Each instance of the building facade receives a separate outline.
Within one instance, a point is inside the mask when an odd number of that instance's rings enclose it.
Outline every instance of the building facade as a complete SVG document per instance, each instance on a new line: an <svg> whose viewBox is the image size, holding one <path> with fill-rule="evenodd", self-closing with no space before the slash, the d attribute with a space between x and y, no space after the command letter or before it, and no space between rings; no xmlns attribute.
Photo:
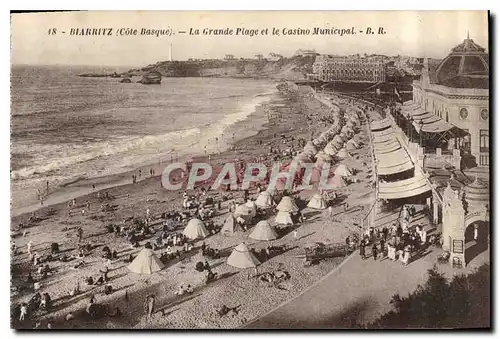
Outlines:
<svg viewBox="0 0 500 339"><path fill-rule="evenodd" d="M337 81L348 82L365 82L370 83L385 82L386 76L383 57L379 56L371 57L348 56L318 55L313 65L313 72L317 79L327 82L333 82Z"/></svg>
<svg viewBox="0 0 500 339"><path fill-rule="evenodd" d="M469 135L459 141L459 145L449 145L450 148L459 148L474 157L477 165L484 167L489 167L489 121L490 117L489 106L489 57L485 49L475 43L468 37L461 44L452 49L451 53L437 65L429 65L427 58L424 62L421 79L413 82L413 101L426 111L430 112L442 119L467 132Z"/></svg>

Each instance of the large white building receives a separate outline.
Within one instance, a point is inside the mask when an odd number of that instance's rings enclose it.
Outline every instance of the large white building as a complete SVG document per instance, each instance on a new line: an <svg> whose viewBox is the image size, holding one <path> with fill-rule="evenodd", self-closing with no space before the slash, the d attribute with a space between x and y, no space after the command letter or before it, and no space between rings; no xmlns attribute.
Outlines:
<svg viewBox="0 0 500 339"><path fill-rule="evenodd" d="M386 77L383 58L380 56L367 57L353 56L318 55L313 65L313 73L316 78L326 82L333 82L337 81L348 82L367 82L369 83L384 82Z"/></svg>
<svg viewBox="0 0 500 339"><path fill-rule="evenodd" d="M413 102L426 112L430 112L449 123L467 132L468 136L455 141L454 145L450 143L450 148L460 148L463 152L474 156L477 166L489 167L489 121L490 117L489 106L489 56L485 49L468 37L462 43L452 49L450 54L438 64L430 65L428 61L424 61L424 66L421 79L413 82Z"/></svg>

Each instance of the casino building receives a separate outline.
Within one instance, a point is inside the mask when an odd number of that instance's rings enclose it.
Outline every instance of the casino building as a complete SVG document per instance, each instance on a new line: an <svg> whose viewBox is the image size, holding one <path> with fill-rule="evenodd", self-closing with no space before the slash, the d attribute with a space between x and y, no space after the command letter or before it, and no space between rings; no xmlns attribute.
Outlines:
<svg viewBox="0 0 500 339"><path fill-rule="evenodd" d="M421 79L413 82L413 99L411 103L402 106L402 116L410 118L416 130L416 135L421 135L427 153L430 149L440 148L439 152L451 152L455 150L460 150L460 156L465 160L470 160L466 167L488 167L490 154L489 143L489 56L485 49L477 44L468 36L463 42L452 49L450 54L437 64L425 59ZM431 143L438 140L442 143Z"/></svg>
<svg viewBox="0 0 500 339"><path fill-rule="evenodd" d="M367 57L355 56L345 56L323 55L317 56L313 65L313 72L316 79L326 82L351 82L370 83L385 82L385 70L382 56Z"/></svg>

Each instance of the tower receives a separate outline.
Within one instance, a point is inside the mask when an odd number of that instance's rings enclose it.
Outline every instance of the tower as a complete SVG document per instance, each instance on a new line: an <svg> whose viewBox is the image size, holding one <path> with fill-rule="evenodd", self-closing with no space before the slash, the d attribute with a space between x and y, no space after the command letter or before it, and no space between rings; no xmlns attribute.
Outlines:
<svg viewBox="0 0 500 339"><path fill-rule="evenodd" d="M172 44L169 44L169 61L173 61L172 54Z"/></svg>

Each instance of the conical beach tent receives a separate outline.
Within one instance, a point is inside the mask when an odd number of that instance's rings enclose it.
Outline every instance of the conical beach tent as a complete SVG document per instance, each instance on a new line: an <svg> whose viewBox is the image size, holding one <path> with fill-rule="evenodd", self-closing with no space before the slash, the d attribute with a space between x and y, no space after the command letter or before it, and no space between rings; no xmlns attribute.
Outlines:
<svg viewBox="0 0 500 339"><path fill-rule="evenodd" d="M236 206L234 213L232 214L236 217L240 217L244 219L246 224L248 225L251 221L253 217L252 216L252 210L244 204L243 204Z"/></svg>
<svg viewBox="0 0 500 339"><path fill-rule="evenodd" d="M256 240L267 241L277 239L278 235L277 234L267 220L260 220L262 221L258 222L252 233L248 236L251 238Z"/></svg>
<svg viewBox="0 0 500 339"><path fill-rule="evenodd" d="M145 274L151 274L158 271L162 270L165 266L163 264L151 249L144 248L137 256L128 266L129 270L134 273Z"/></svg>
<svg viewBox="0 0 500 339"><path fill-rule="evenodd" d="M344 159L348 157L349 156L345 148L343 148L337 152L336 156L339 158Z"/></svg>
<svg viewBox="0 0 500 339"><path fill-rule="evenodd" d="M293 225L293 221L291 217L290 212L284 212L280 211L279 213L278 211L276 218L275 217L275 221L277 224L286 225Z"/></svg>
<svg viewBox="0 0 500 339"><path fill-rule="evenodd" d="M337 175L344 177L348 177L353 175L353 174L352 170L348 168L345 164L341 164L335 169L334 174Z"/></svg>
<svg viewBox="0 0 500 339"><path fill-rule="evenodd" d="M326 209L327 207L327 206L326 202L321 194L317 193L311 198L307 206L314 209Z"/></svg>
<svg viewBox="0 0 500 339"><path fill-rule="evenodd" d="M183 234L188 238L192 240L198 239L202 239L208 236L209 234L208 230L205 227L203 223L200 219L194 218L188 222L188 223L185 229L184 228Z"/></svg>
<svg viewBox="0 0 500 339"><path fill-rule="evenodd" d="M234 267L239 268L250 268L255 267L260 264L257 258L251 253L249 249L245 243L241 243L241 244L234 248L234 249L230 255L227 260L227 264Z"/></svg>
<svg viewBox="0 0 500 339"><path fill-rule="evenodd" d="M256 205L261 208L268 208L272 206L273 202L270 194L266 191L261 191L255 202Z"/></svg>
<svg viewBox="0 0 500 339"><path fill-rule="evenodd" d="M221 229L220 233L226 236L232 236L237 231L242 231L241 227L238 224L234 216L230 214L226 219L222 228Z"/></svg>
<svg viewBox="0 0 500 339"><path fill-rule="evenodd" d="M289 212L293 213L298 212L299 209L291 197L287 196L284 196L281 200L277 207L276 207L278 211L283 212Z"/></svg>
<svg viewBox="0 0 500 339"><path fill-rule="evenodd" d="M323 151L324 151L325 154L332 156L336 154L337 150L334 143L332 142L331 142L327 144Z"/></svg>
<svg viewBox="0 0 500 339"><path fill-rule="evenodd" d="M245 206L249 208L251 213L252 218L256 216L257 212L257 207L255 202L251 200L248 200Z"/></svg>

